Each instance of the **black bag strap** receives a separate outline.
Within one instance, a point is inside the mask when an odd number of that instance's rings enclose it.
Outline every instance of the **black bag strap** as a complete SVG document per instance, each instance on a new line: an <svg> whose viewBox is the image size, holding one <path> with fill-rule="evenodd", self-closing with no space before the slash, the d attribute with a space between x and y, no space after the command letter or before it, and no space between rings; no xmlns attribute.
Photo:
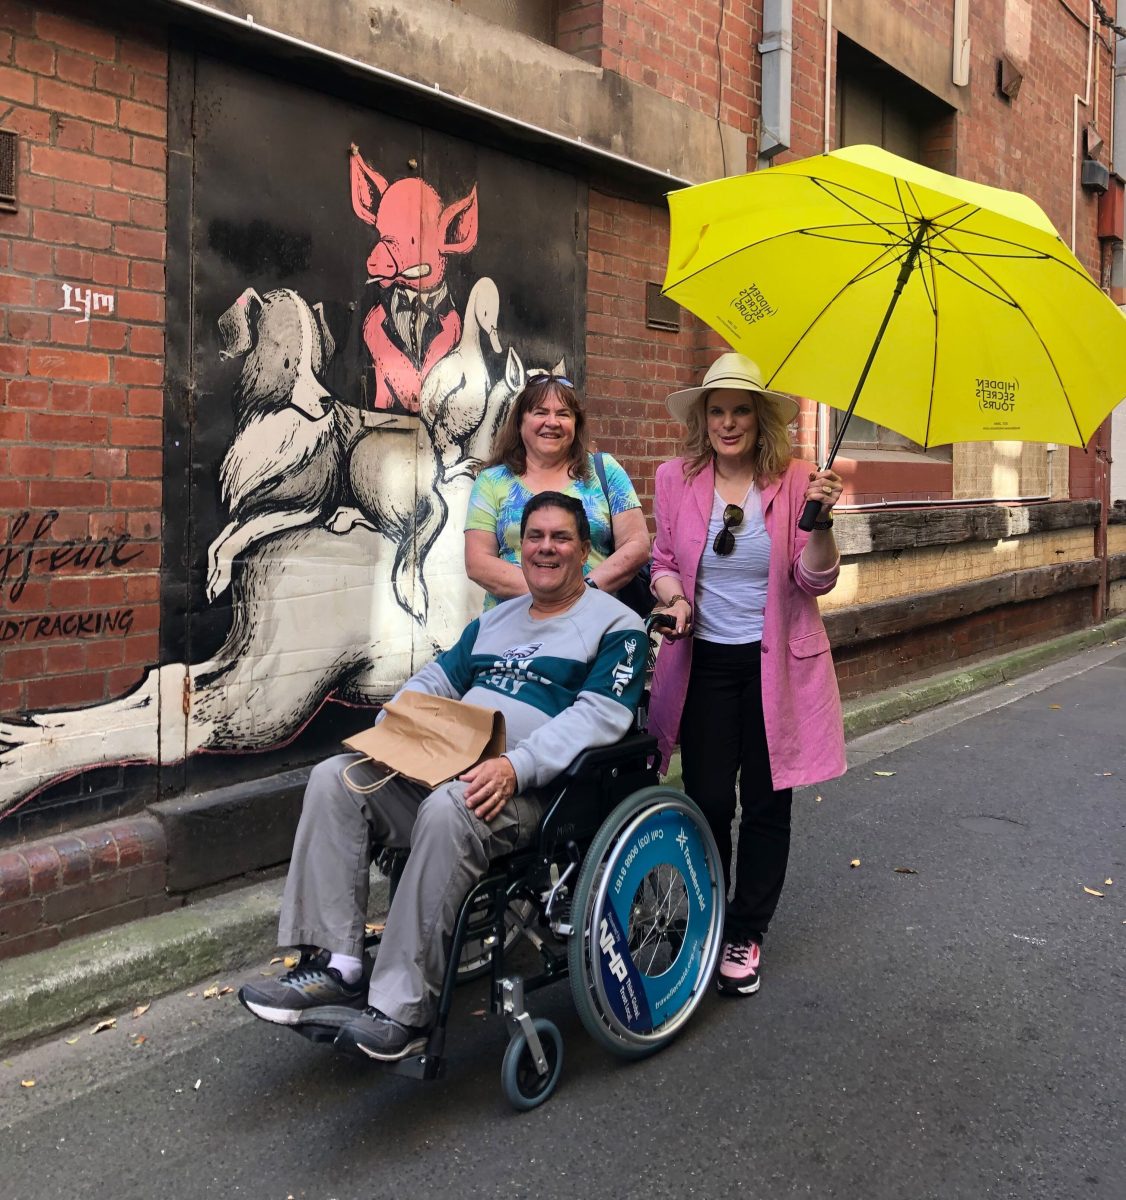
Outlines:
<svg viewBox="0 0 1126 1200"><path fill-rule="evenodd" d="M613 518L613 513L605 467L603 453L599 451L592 454L595 472L606 499L610 523L610 554L614 553L615 548L612 522Z"/></svg>

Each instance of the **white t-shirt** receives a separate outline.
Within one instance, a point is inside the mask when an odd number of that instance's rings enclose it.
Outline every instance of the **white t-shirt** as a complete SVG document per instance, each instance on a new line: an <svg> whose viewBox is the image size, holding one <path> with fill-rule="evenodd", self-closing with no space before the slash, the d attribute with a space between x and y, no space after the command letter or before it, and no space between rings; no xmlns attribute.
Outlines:
<svg viewBox="0 0 1126 1200"><path fill-rule="evenodd" d="M716 537L722 528L726 502L715 492L706 543L697 574L694 612L694 637L705 641L726 644L748 643L761 640L766 600L770 554L770 538L764 523L759 490L753 484L742 505L744 516L743 522L730 530L736 540L733 552L726 556L717 555L712 548Z"/></svg>

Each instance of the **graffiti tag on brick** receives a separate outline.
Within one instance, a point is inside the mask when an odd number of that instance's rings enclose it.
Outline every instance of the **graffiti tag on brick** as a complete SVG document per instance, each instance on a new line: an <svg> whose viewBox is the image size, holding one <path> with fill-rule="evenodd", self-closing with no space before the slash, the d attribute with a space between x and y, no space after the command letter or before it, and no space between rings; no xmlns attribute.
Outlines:
<svg viewBox="0 0 1126 1200"><path fill-rule="evenodd" d="M113 610L57 614L41 614L33 616L12 618L0 617L0 644L15 641L32 641L54 638L89 638L107 636L112 634L127 635L133 627L134 608L111 609Z"/></svg>
<svg viewBox="0 0 1126 1200"><path fill-rule="evenodd" d="M30 526L32 515L30 511L21 512L12 520L10 540L0 546L0 599L5 598L12 604L18 603L33 570L50 575L70 568L83 572L122 568L143 553L143 547L129 547L133 539L126 531L113 538L107 537L55 541L47 539L60 514L57 510L47 510L40 515L34 526ZM19 536L29 527L31 536L22 542Z"/></svg>
<svg viewBox="0 0 1126 1200"><path fill-rule="evenodd" d="M114 310L114 297L112 293L96 292L91 288L62 283L63 302L58 311L63 312L83 313L77 324L89 322L92 313L104 312L111 315Z"/></svg>

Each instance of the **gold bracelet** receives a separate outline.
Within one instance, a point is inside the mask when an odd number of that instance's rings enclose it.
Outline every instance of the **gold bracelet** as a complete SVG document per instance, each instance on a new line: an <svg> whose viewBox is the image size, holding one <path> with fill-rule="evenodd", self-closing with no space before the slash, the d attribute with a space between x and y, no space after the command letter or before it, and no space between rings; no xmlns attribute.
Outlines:
<svg viewBox="0 0 1126 1200"><path fill-rule="evenodd" d="M691 611L693 608L692 602L688 600L688 598L682 594L677 594L664 603L666 607L670 607L678 601L684 601L689 607Z"/></svg>

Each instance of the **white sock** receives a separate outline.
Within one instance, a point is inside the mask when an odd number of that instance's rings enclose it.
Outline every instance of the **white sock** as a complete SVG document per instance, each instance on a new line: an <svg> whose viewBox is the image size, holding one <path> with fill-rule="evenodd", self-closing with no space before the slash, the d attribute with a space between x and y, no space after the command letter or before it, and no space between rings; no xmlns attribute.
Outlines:
<svg viewBox="0 0 1126 1200"><path fill-rule="evenodd" d="M357 984L362 974L362 959L353 956L332 952L328 963L329 967L339 972L344 982L349 985Z"/></svg>

